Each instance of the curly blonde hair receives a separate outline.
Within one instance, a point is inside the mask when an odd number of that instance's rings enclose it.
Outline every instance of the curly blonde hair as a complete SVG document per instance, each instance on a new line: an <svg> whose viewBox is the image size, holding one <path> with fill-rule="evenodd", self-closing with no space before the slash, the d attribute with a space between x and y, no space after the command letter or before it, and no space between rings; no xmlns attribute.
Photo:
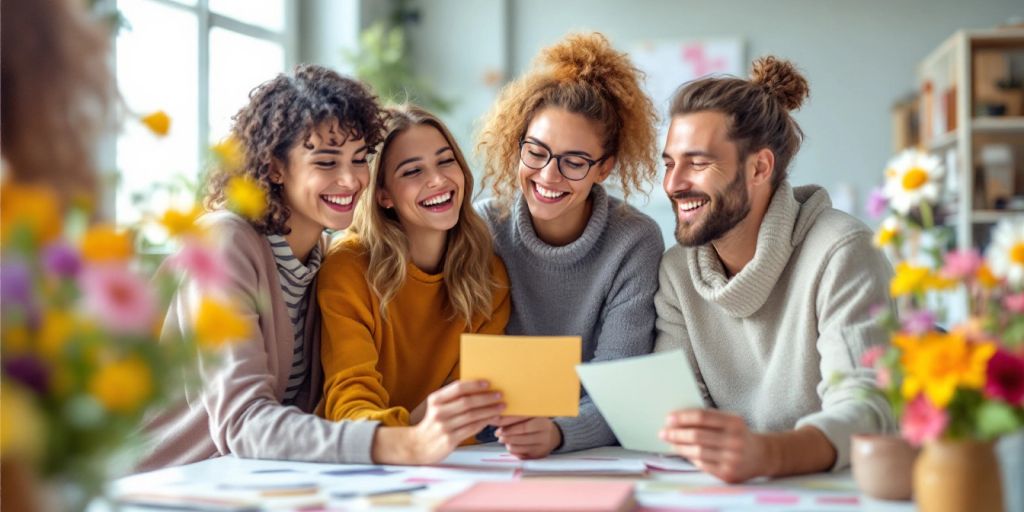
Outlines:
<svg viewBox="0 0 1024 512"><path fill-rule="evenodd" d="M620 181L624 199L639 190L643 191L657 176L656 112L651 100L641 87L643 73L633 65L627 54L615 50L605 36L599 33L571 34L560 42L541 51L532 68L527 74L506 86L484 121L476 149L484 161L483 184L488 184L499 202L507 209L518 188L516 176L520 151L519 144L535 114L545 107L558 107L583 116L597 123L602 130L605 154L616 156L616 168L613 174Z"/></svg>
<svg viewBox="0 0 1024 512"><path fill-rule="evenodd" d="M403 105L387 109L386 134L378 152L371 160L371 182L364 199L357 204L352 224L346 232L345 240L353 240L365 249L370 260L366 278L380 302L380 309L385 315L387 306L405 282L409 255L408 239L394 210L383 208L375 199L384 185L384 163L389 147L397 136L415 126L431 126L438 130L447 141L463 173L465 181L460 213L458 223L448 233L446 250L442 270L448 294L449 306L455 318L462 318L469 326L474 315L490 318L493 290L496 284L492 276L493 249L491 235L485 222L474 210L472 202L474 179L465 158L454 137L442 121L422 108L412 105Z"/></svg>

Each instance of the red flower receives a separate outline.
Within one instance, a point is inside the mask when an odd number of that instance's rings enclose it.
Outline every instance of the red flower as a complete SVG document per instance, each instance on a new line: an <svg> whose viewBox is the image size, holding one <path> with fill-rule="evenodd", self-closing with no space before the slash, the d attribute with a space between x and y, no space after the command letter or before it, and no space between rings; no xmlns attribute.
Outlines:
<svg viewBox="0 0 1024 512"><path fill-rule="evenodd" d="M986 381L984 389L986 395L991 398L999 398L1011 405L1024 405L1024 358L1016 356L1004 350L999 350L988 360L986 372Z"/></svg>

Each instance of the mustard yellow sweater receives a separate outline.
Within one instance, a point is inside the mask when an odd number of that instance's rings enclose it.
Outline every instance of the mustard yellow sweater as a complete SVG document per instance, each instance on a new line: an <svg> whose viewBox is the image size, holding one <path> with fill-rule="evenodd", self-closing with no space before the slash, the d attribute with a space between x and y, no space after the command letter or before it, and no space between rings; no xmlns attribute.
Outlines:
<svg viewBox="0 0 1024 512"><path fill-rule="evenodd" d="M469 327L460 319L453 321L443 274L426 274L409 261L405 283L387 307L387 317L381 316L380 301L367 282L368 256L356 241L347 240L335 245L329 252L319 272L318 296L322 318L322 336L321 353L324 372L325 417L332 420L353 419L379 420L383 425L400 426L409 424L409 412L440 387L458 378L461 332L502 334L510 317L510 304L508 278L504 265L496 255L492 259L493 295L490 318L474 317Z"/></svg>

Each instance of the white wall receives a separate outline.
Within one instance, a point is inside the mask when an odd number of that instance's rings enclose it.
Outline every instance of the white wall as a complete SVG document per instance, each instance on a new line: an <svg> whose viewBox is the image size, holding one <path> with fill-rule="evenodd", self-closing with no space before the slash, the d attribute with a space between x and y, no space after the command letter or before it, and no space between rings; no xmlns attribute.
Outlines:
<svg viewBox="0 0 1024 512"><path fill-rule="evenodd" d="M602 0L486 0L482 3L507 3L506 17L508 40L505 48L494 48L495 41L466 37L458 47L451 43L458 35L502 30L502 17L480 18L468 7L462 16L449 7L444 8L445 23L433 22L438 30L424 30L416 40L417 53L424 64L453 59L473 59L481 55L506 54L511 77L527 68L538 50L574 30L597 30L605 33L618 48L627 49L636 41L646 39L684 39L706 37L741 37L746 43L748 60L769 53L793 60L805 73L811 84L811 99L795 116L808 136L790 171L793 184L818 183L828 188L837 204L844 188L853 192L850 203L858 216L867 191L880 182L882 169L891 154L890 105L916 88L915 69L918 62L957 29L992 27L1014 16L1024 16L1024 3L1018 0L632 0L628 1ZM667 235L673 222L668 204L658 182L644 209L657 217ZM458 110L452 123L465 127L474 113ZM420 66L420 71L431 78L446 68L430 65ZM429 21L434 1L427 0L424 18ZM447 77L443 80L473 80L471 76ZM481 2L462 0L468 6Z"/></svg>
<svg viewBox="0 0 1024 512"><path fill-rule="evenodd" d="M484 82L494 72L507 78L525 70L538 50L574 30L597 30L605 33L619 49L627 49L638 40L714 37L741 37L746 43L748 59L768 53L793 60L804 71L811 84L811 99L795 116L808 136L790 171L794 184L817 183L827 187L840 203L843 189L854 191L849 204L857 215L867 191L881 180L881 170L891 153L889 105L916 88L915 67L922 58L957 29L992 27L1014 16L1024 16L1024 4L1017 0L562 0L421 0L422 21L411 37L418 71L445 96L458 101L453 111L444 117L468 153L472 153L474 128L499 88ZM639 205L664 223L665 233L670 233L672 220L667 201L656 182L648 204ZM342 0L362 4L362 19L388 11L383 0ZM306 37L309 46L331 44ZM334 0L315 0L313 4L332 4Z"/></svg>

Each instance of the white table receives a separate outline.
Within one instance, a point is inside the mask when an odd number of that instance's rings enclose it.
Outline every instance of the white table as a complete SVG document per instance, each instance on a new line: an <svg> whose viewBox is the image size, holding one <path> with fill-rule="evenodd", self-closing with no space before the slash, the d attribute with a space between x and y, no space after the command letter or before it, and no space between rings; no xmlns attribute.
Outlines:
<svg viewBox="0 0 1024 512"><path fill-rule="evenodd" d="M439 466L423 467L338 465L240 459L233 457L222 457L188 465L125 477L113 483L112 493L146 492L227 497L258 496L258 491L225 491L223 486L239 482L314 481L318 482L318 491L295 497L254 498L269 509L279 510L316 503L327 505L327 509L359 510L384 508L389 511L428 510L479 481L492 480L511 480L517 478L516 463L499 444L462 447ZM912 503L877 501L859 494L849 472L818 474L775 480L759 480L740 485L729 485L701 472L668 472L651 470L644 477L623 477L635 482L638 510L678 511L811 510L902 512L915 510ZM382 483L415 483L427 485L425 489L385 498L357 498L341 500L329 498L333 489L377 485ZM651 458L649 454L609 447L556 456L560 459L578 459L588 457L642 460ZM357 473L342 475L324 473L347 470ZM105 506L97 503L90 511L103 511Z"/></svg>

